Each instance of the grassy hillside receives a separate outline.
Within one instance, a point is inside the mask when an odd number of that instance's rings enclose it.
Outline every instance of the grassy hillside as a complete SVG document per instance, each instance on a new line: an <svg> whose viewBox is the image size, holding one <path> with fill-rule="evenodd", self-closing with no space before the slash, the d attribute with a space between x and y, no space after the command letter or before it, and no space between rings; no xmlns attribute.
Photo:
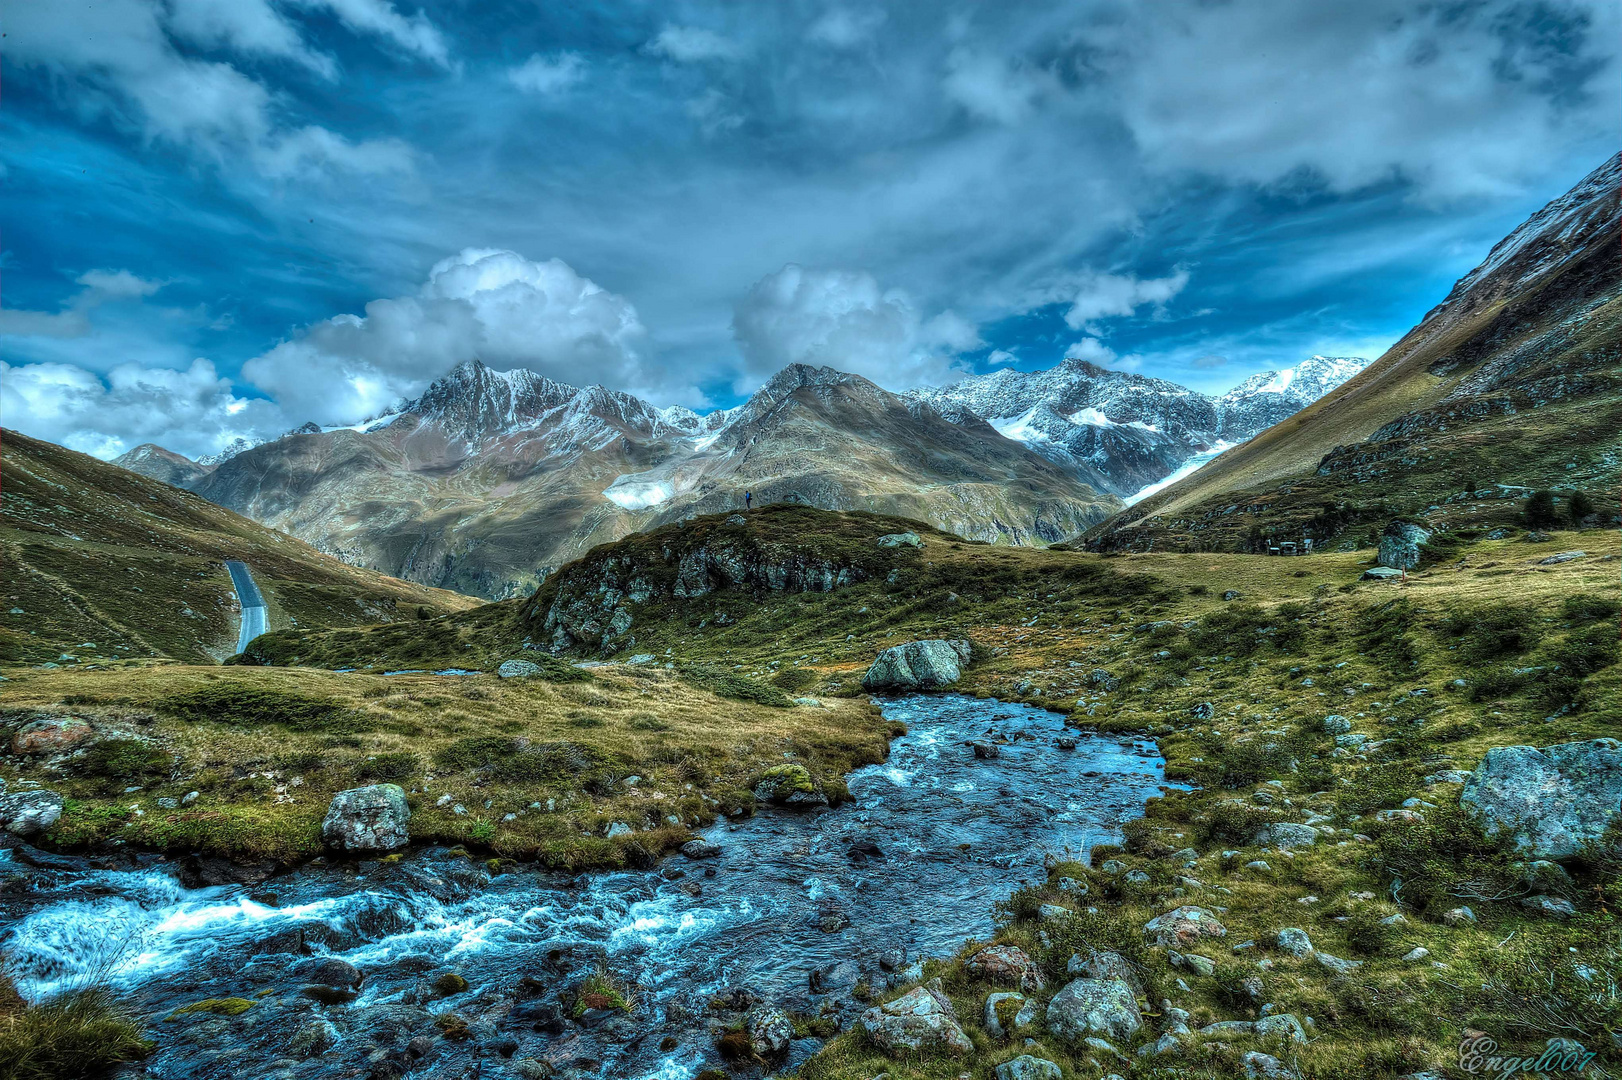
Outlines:
<svg viewBox="0 0 1622 1080"><path fill-rule="evenodd" d="M996 941L1025 948L1047 976L1041 1003L1064 984L1073 952L1117 950L1144 984L1145 1027L1108 1049L1049 1037L996 1039L981 1021L989 985L956 957L928 963L976 1049L971 1057L886 1058L858 1029L839 1034L804 1068L811 1079L990 1080L996 1065L1026 1052L1054 1060L1075 1076L1149 1076L1169 1065L1194 1078L1243 1076L1242 1054L1265 1050L1307 1080L1396 1077L1454 1062L1465 1031L1489 1031L1507 1048L1537 1051L1554 1035L1605 1047L1622 1021L1611 987L1622 981L1622 937L1616 921L1622 846L1539 879L1459 813L1459 780L1490 747L1609 737L1622 728L1618 561L1612 532L1556 532L1542 542L1456 538L1403 583L1360 581L1370 550L1285 559L1233 554L1098 554L979 545L915 525L922 547L876 545L906 521L799 509L754 514L741 525L717 515L596 549L535 598L395 626L268 634L258 660L374 667L342 675L305 667L28 672L8 693L32 707L118 725L161 745L164 765L70 765L62 777L33 774L75 794L58 844L118 836L146 843L288 857L307 853L328 790L386 776L413 791L413 834L570 866L643 859L681 840L693 822L743 805L750 780L788 753L837 797L841 770L880 758L890 730L860 696L859 678L880 648L917 638L966 635L977 646L962 691L1056 708L1078 729L1146 733L1158 740L1170 776L1194 786L1153 800L1120 849L1095 851L1089 866L1067 862L999 908ZM625 570L647 577L615 656L653 658L581 671L540 651L550 609ZM732 586L684 598L658 570L702 550L776 567L847 567L848 583L815 593ZM1292 1044L1240 1031L1190 1035L1153 1062L1136 1053L1159 1036L1168 1000L1192 1025L1258 1019L1263 1005L1310 1020L1310 1043ZM1206 906L1228 931L1178 957L1144 942L1143 924L1182 903ZM488 666L519 655L544 665L538 680L378 675L388 667ZM140 797L201 790L195 812L133 816L121 791L132 767L154 773ZM1321 830L1316 844L1290 852L1257 842L1258 827L1306 819ZM1520 905L1535 886L1571 900L1577 914L1564 922ZM1318 950L1351 966L1287 954L1273 944L1285 927L1304 929ZM612 820L633 822L636 833L609 843L602 830ZM872 984L871 1001L897 996L914 984ZM1587 555L1546 565L1548 555L1575 549ZM1345 718L1349 732L1325 729L1328 715ZM784 705L810 695L824 708Z"/></svg>
<svg viewBox="0 0 1622 1080"><path fill-rule="evenodd" d="M46 442L5 430L0 438L0 663L89 663L145 658L208 661L231 655L238 628L236 598L222 560L235 557L249 564L269 606L271 627L318 627L422 618L473 607L475 600L355 568L186 492Z"/></svg>

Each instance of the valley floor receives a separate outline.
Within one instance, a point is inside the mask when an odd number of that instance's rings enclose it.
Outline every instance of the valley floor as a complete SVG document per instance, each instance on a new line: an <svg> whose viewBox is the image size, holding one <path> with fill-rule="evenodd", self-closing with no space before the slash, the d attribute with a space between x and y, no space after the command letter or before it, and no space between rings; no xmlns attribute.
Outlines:
<svg viewBox="0 0 1622 1080"><path fill-rule="evenodd" d="M1549 1038L1571 1038L1614 1060L1622 1027L1619 849L1597 849L1565 870L1530 871L1459 812L1460 783L1490 747L1614 738L1622 726L1617 533L1604 531L1457 543L1401 583L1359 581L1370 551L1291 558L1190 554L1099 555L983 546L920 528L922 547L886 553L894 566L829 592L653 596L636 608L633 636L604 666L580 669L522 645L544 637L520 600L422 622L261 638L258 659L292 667L127 666L98 672L6 668L5 776L14 791L36 781L68 796L61 822L43 843L66 850L122 843L245 863L293 863L320 853L320 819L333 792L367 782L398 782L411 793L413 841L461 844L478 856L576 868L648 863L721 814L747 812L765 768L791 761L835 803L849 769L883 759L891 729L860 693L860 678L881 648L920 638L969 637L976 653L959 691L1057 709L1079 730L1148 733L1167 759L1166 776L1194 787L1153 800L1120 849L1096 849L1089 864L1062 863L1000 908L996 942L1024 950L1043 987L1025 991L1041 1009L1091 951L1119 953L1141 985L1140 1016L1106 1040L1057 1039L1044 1026L1004 1039L985 1023L987 994L1010 991L961 956L930 961L924 974L952 1004L973 1052L888 1055L858 1026L835 1036L801 1073L813 1080L984 1078L1025 1053L1055 1062L1066 1076L1210 1076L1391 1077L1458 1068L1460 1043L1475 1031L1535 1057ZM1147 939L1144 925L1183 904L1203 907L1226 932L1164 948ZM486 672L515 657L540 664L530 679L428 674L451 667ZM1312 825L1313 841L1261 842L1273 824ZM1286 1024L1247 1026L1273 1013L1297 1017L1302 1039ZM917 984L900 981L871 1000L893 999Z"/></svg>

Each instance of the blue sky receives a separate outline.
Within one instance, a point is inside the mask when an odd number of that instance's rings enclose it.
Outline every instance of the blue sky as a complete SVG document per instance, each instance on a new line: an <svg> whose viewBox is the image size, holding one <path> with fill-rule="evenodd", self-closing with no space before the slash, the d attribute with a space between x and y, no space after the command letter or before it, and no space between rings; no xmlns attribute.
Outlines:
<svg viewBox="0 0 1622 1080"><path fill-rule="evenodd" d="M1375 356L1415 322L1508 231L1615 151L1618 5L1595 1L1321 4L1275 0L1023 3L390 4L387 0L100 0L72 5L13 4L6 15L6 107L0 116L6 207L0 323L0 421L106 457L150 439L194 456L301 424L362 420L468 356L700 408L732 404L788 361L829 363L899 389L1010 364L1032 370L1075 354L1214 391L1316 352Z"/></svg>

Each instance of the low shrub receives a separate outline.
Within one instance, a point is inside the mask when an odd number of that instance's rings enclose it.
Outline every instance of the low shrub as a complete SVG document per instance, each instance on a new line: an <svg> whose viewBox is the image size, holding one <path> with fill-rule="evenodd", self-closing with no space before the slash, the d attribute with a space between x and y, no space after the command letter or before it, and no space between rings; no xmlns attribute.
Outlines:
<svg viewBox="0 0 1622 1080"><path fill-rule="evenodd" d="M24 1005L7 979L0 975L0 1075L7 1080L51 1080L102 1075L115 1065L142 1060L154 1046L144 1039L113 993L100 988L71 992L39 1004Z"/></svg>
<svg viewBox="0 0 1622 1080"><path fill-rule="evenodd" d="M417 775L422 770L422 761L416 754L409 752L388 752L372 756L355 764L352 771L356 779L367 781L396 781Z"/></svg>
<svg viewBox="0 0 1622 1080"><path fill-rule="evenodd" d="M223 681L171 697L157 704L158 710L186 722L213 722L234 726L251 727L278 724L299 731L335 731L354 726L356 718L337 701L293 692L239 685Z"/></svg>

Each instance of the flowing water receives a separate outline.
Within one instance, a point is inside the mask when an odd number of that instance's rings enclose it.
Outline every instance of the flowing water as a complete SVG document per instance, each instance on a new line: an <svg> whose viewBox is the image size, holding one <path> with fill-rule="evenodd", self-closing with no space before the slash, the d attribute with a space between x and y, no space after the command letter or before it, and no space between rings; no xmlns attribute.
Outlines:
<svg viewBox="0 0 1622 1080"><path fill-rule="evenodd" d="M540 1058L560 1076L683 1079L721 1064L715 1036L755 1001L851 1023L863 1007L851 998L858 981L877 987L919 958L953 954L966 938L991 932L993 903L1044 874L1044 859L1110 841L1163 785L1162 760L1151 742L1082 734L1074 751L1059 748L1063 717L1029 707L955 696L889 699L883 711L909 726L884 763L850 775L851 804L812 812L764 811L749 820L704 830L724 851L712 859L671 858L657 869L569 876L520 869L492 876L480 862L442 850L417 851L392 864L307 867L256 885L185 889L156 857L132 857L115 869L76 859L44 869L0 862L0 947L22 991L33 999L90 981L106 982L146 1017L159 1049L134 1075L191 1080L233 1077L516 1077L525 1058ZM595 970L635 988L634 1009L569 1015L570 992ZM308 997L312 966L339 957L366 973L357 997L346 1002ZM255 1002L236 1017L173 1011L200 1000L230 996ZM468 990L442 998L430 986L448 971L466 978ZM467 1022L457 1037L408 1043L447 1024L451 1012ZM976 759L968 739L1005 739L997 759ZM797 1039L786 1069L814 1051L817 1042Z"/></svg>

